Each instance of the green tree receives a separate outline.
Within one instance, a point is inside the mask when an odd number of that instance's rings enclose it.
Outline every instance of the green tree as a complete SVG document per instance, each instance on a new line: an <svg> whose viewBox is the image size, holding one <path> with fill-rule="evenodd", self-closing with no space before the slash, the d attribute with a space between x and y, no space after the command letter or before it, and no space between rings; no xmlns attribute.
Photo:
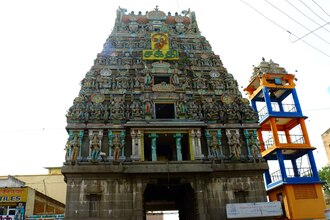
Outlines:
<svg viewBox="0 0 330 220"><path fill-rule="evenodd" d="M318 171L319 176L322 181L326 181L325 182L323 185L323 189L325 193L325 194L330 196L330 165L327 165L327 166L320 168L322 169Z"/></svg>

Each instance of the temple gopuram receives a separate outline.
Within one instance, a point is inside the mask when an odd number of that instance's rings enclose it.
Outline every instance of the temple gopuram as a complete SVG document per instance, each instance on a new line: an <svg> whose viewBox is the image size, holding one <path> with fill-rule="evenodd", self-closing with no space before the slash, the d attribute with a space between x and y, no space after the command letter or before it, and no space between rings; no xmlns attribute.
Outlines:
<svg viewBox="0 0 330 220"><path fill-rule="evenodd" d="M118 8L114 27L93 65L82 80L80 92L66 114L68 138L66 144L66 154L62 172L67 183L67 195L65 219L97 219L138 220L146 219L150 211L178 210L180 220L202 220L227 219L226 204L267 202L263 174L268 168L267 163L261 158L257 133L258 127L258 116L250 105L249 100L243 97L232 74L228 73L221 60L212 50L211 45L201 33L197 24L195 13L189 10L174 14L161 12L157 6L154 10L144 13L127 12L125 8Z"/></svg>

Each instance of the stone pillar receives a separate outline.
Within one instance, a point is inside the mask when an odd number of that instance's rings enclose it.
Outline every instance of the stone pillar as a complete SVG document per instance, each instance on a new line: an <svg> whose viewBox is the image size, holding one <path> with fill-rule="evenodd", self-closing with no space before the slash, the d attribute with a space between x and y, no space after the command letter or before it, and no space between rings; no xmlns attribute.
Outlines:
<svg viewBox="0 0 330 220"><path fill-rule="evenodd" d="M221 140L222 134L221 135L221 131L220 129L218 130L217 131L216 135L218 143L219 159L223 159L224 158L222 146Z"/></svg>
<svg viewBox="0 0 330 220"><path fill-rule="evenodd" d="M181 139L183 136L182 134L178 133L172 136L176 139L176 147L177 157L177 161L182 161L182 152L181 147L182 149L181 143Z"/></svg>
<svg viewBox="0 0 330 220"><path fill-rule="evenodd" d="M200 140L201 134L200 129L194 130L195 129L191 129L189 136L190 135L192 147L194 155L194 159L203 159L204 157L204 156L201 152L201 145Z"/></svg>
<svg viewBox="0 0 330 220"><path fill-rule="evenodd" d="M201 130L198 128L196 131L196 137L197 147L197 151L198 155L197 158L202 159L204 158L204 155L202 154L201 147Z"/></svg>
<svg viewBox="0 0 330 220"><path fill-rule="evenodd" d="M205 130L205 135L207 142L208 156L208 158L212 158L210 159L214 158L214 155L212 155L210 147L211 137L211 136L208 130Z"/></svg>
<svg viewBox="0 0 330 220"><path fill-rule="evenodd" d="M196 154L195 138L195 134L194 130L191 130L189 133L189 138L190 150L193 152L189 155L191 155L191 160L195 160L196 158L196 156L197 152Z"/></svg>
<svg viewBox="0 0 330 220"><path fill-rule="evenodd" d="M125 160L126 159L125 154L125 139L126 135L125 131L121 131L120 133L121 149L121 154L119 159L121 160Z"/></svg>
<svg viewBox="0 0 330 220"><path fill-rule="evenodd" d="M138 129L133 129L131 130L132 146L132 152L131 159L133 160L137 160L137 161L141 160L141 131Z"/></svg>
<svg viewBox="0 0 330 220"><path fill-rule="evenodd" d="M139 158L140 161L142 158L143 149L142 149L144 138L143 139L144 134L143 136L143 131L139 130L138 130L136 135L137 141L136 139L136 143L138 143L137 149Z"/></svg>
<svg viewBox="0 0 330 220"><path fill-rule="evenodd" d="M109 160L113 160L112 146L113 144L113 136L114 136L112 131L108 131L108 137L109 141L108 142L109 146L108 153L108 158Z"/></svg>
<svg viewBox="0 0 330 220"><path fill-rule="evenodd" d="M154 133L151 134L147 137L151 138L151 143L152 157L152 161L157 161L157 150L156 141L158 137L158 135Z"/></svg>
<svg viewBox="0 0 330 220"><path fill-rule="evenodd" d="M80 145L79 150L78 158L77 158L80 162L82 159L82 145L83 147L82 143L83 141L84 131L82 130L80 130L78 134L79 142L79 147Z"/></svg>

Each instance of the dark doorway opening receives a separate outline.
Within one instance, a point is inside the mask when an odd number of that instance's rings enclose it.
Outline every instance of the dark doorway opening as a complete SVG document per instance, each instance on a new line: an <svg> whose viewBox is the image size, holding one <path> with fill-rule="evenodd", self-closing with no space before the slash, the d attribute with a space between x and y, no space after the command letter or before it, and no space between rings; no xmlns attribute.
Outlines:
<svg viewBox="0 0 330 220"><path fill-rule="evenodd" d="M154 84L159 84L164 83L169 84L170 82L170 78L167 76L154 76Z"/></svg>
<svg viewBox="0 0 330 220"><path fill-rule="evenodd" d="M156 119L174 119L175 117L175 111L174 104L172 103L168 104L167 102L166 104L160 103L156 103L155 106L156 115Z"/></svg>
<svg viewBox="0 0 330 220"><path fill-rule="evenodd" d="M176 140L173 136L176 134L174 133L157 133L156 145L157 161L177 161L178 159L177 155ZM186 134L182 134L181 143L181 148L182 160L190 160L190 156L189 139L188 134L184 133ZM148 134L144 134L144 157L146 161L150 161L152 160L152 156L151 139Z"/></svg>
<svg viewBox="0 0 330 220"><path fill-rule="evenodd" d="M163 211L178 210L180 220L195 220L197 215L196 210L196 201L195 192L192 188L190 184L179 180L181 179L171 179L165 178L163 179L158 179L152 183L148 184L145 190L144 195L144 203L145 213L152 211Z"/></svg>

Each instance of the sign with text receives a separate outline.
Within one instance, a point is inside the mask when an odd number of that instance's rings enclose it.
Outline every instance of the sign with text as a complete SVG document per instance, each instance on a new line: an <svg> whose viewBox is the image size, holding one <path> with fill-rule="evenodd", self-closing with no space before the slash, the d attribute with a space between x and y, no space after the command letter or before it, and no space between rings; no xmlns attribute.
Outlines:
<svg viewBox="0 0 330 220"><path fill-rule="evenodd" d="M26 202L27 200L27 195L28 189L26 188L0 188L0 203L17 202Z"/></svg>
<svg viewBox="0 0 330 220"><path fill-rule="evenodd" d="M179 58L179 54L177 50L143 50L143 60L178 60Z"/></svg>
<svg viewBox="0 0 330 220"><path fill-rule="evenodd" d="M60 220L64 219L64 214L50 214L48 215L32 215L27 217L26 220L34 219L43 220Z"/></svg>
<svg viewBox="0 0 330 220"><path fill-rule="evenodd" d="M272 217L279 216L283 215L282 207L281 206L281 202L260 202L256 203L240 203L226 204L226 206L227 218L231 219L234 218L265 217Z"/></svg>

